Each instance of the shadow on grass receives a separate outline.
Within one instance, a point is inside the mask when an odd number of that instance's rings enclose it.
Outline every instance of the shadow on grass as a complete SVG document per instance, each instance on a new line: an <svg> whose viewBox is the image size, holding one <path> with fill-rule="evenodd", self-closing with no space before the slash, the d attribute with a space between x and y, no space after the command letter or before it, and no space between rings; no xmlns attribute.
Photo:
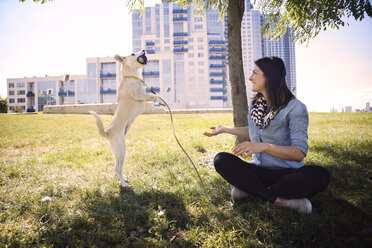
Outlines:
<svg viewBox="0 0 372 248"><path fill-rule="evenodd" d="M275 206L269 203L265 203L255 197L250 197L244 201L241 200L237 202L234 209L249 223L251 230L256 230L255 235L262 242L269 244L274 244L274 247L307 247L312 248L319 247L358 248L363 247L368 248L372 247L372 219L369 214L345 200L324 194L321 194L310 199L313 204L313 213L310 215L302 215L288 209Z"/></svg>
<svg viewBox="0 0 372 248"><path fill-rule="evenodd" d="M247 221L256 225L258 238L279 247L343 247L347 248L354 247L372 247L372 166L371 143L363 142L354 147L345 147L323 143L312 147L313 151L326 157L330 157L333 164L321 164L331 172L331 181L327 191L309 199L313 202L313 213L307 216L299 214L290 210L277 207L252 197L245 201L239 201L235 208ZM317 164L316 160L309 159L308 164Z"/></svg>
<svg viewBox="0 0 372 248"><path fill-rule="evenodd" d="M354 205L359 207L371 215L372 213L372 158L372 142L364 141L348 147L337 145L332 145L325 143L318 144L312 148L315 152L320 153L327 157L331 158L332 164L327 164L323 165L331 172L331 181L328 190L329 194L333 196L352 201Z"/></svg>
<svg viewBox="0 0 372 248"><path fill-rule="evenodd" d="M63 220L57 225L46 225L47 228L39 237L38 243L52 245L58 247L111 247L116 246L139 247L162 247L166 246L187 247L193 246L186 241L178 238L171 243L170 240L176 233L176 229L184 229L189 220L182 199L174 194L153 190L136 194L133 190L121 189L116 192L104 193L100 190L86 191L79 205L79 209L72 214L63 216Z"/></svg>

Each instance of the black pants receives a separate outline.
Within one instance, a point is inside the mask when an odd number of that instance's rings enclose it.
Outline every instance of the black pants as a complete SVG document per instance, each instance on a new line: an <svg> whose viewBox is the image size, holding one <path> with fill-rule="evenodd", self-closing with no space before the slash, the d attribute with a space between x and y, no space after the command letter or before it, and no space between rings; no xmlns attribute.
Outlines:
<svg viewBox="0 0 372 248"><path fill-rule="evenodd" d="M280 197L286 199L293 199L313 196L318 193L324 191L327 187L330 180L330 174L324 167L313 165L306 165L297 169L291 168L273 169L248 163L242 160L238 157L229 153L221 152L216 155L214 161L214 165L217 172L227 181L234 186L252 195L257 196L272 203L274 203L277 197Z"/></svg>

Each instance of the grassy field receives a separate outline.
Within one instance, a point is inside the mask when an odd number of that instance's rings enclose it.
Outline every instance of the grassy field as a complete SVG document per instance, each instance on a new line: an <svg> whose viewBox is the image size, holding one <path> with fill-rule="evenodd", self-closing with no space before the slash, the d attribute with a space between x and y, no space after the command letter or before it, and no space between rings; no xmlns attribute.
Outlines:
<svg viewBox="0 0 372 248"><path fill-rule="evenodd" d="M310 149L304 163L321 165L328 168L333 176L327 191L311 199L313 203L313 214L305 216L287 209L280 208L251 197L233 207L229 199L230 187L213 169L213 156L220 151L231 151L235 138L226 134L207 139L202 133L214 124L232 125L232 114L179 114L174 116L177 135L180 141L196 163L210 196L217 205L212 205L204 195L194 170L172 136L169 115L143 115L137 118L127 137L127 153L124 177L129 179L133 189L122 189L114 170L114 161L106 140L98 135L93 117L89 115L0 115L0 247L276 247L372 247L372 113L341 114L326 114L310 113L309 141ZM106 128L113 116L102 116Z"/></svg>

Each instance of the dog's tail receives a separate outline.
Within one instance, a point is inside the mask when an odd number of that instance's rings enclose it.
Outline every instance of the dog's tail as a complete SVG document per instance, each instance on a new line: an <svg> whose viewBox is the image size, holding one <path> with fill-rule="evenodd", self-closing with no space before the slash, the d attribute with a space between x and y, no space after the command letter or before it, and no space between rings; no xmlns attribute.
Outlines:
<svg viewBox="0 0 372 248"><path fill-rule="evenodd" d="M96 121L97 128L100 135L107 139L109 138L107 133L106 133L104 129L102 120L99 115L95 112L93 111L89 111L89 113L93 115L95 117Z"/></svg>

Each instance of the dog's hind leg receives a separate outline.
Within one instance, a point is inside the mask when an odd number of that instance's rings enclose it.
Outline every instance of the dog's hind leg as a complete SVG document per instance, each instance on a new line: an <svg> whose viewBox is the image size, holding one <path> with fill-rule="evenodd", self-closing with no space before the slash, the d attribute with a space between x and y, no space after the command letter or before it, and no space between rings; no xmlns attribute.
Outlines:
<svg viewBox="0 0 372 248"><path fill-rule="evenodd" d="M124 180L122 172L123 167L126 153L125 136L123 131L121 134L114 137L110 140L110 145L112 152L115 157L116 162L115 163L115 170L120 180L122 187L126 188L130 188L131 186Z"/></svg>
<svg viewBox="0 0 372 248"><path fill-rule="evenodd" d="M129 130L129 129L132 124L134 120L133 120L129 122L124 129L124 135L126 135Z"/></svg>

